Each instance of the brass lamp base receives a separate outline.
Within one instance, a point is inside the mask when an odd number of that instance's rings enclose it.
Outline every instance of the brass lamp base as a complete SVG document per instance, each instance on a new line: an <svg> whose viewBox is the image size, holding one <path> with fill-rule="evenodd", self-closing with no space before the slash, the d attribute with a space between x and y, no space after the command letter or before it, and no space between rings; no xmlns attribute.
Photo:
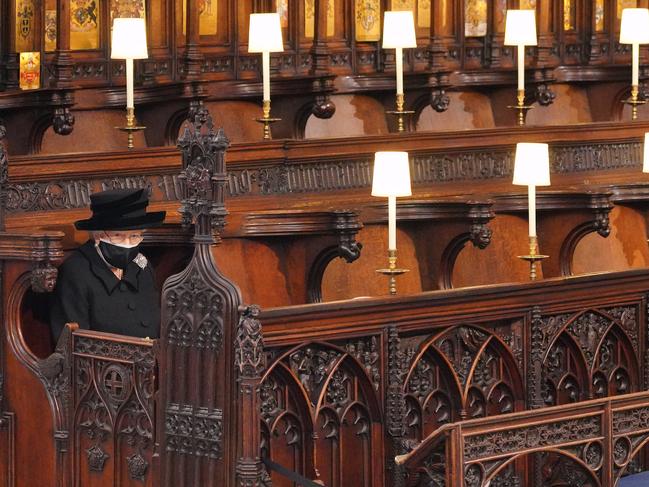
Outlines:
<svg viewBox="0 0 649 487"><path fill-rule="evenodd" d="M408 110L404 110L404 94L397 94L396 101L396 110L385 111L387 114L397 116L397 124L398 132L405 132L405 116L413 115L416 111Z"/></svg>
<svg viewBox="0 0 649 487"><path fill-rule="evenodd" d="M638 116L638 106L646 104L648 102L645 100L639 100L639 87L636 85L632 85L631 93L631 97L621 102L623 103L631 105L632 115L632 119L633 121L637 120Z"/></svg>
<svg viewBox="0 0 649 487"><path fill-rule="evenodd" d="M538 246L537 237L533 236L529 236L529 254L517 257L530 263L530 280L535 281L537 276L536 269L536 263L542 261L550 256L538 254Z"/></svg>
<svg viewBox="0 0 649 487"><path fill-rule="evenodd" d="M396 295L396 276L409 272L409 270L405 269L397 268L396 265L397 259L396 254L396 250L388 250L388 263L389 265L387 269L377 269L376 272L380 273L389 277L389 295Z"/></svg>
<svg viewBox="0 0 649 487"><path fill-rule="evenodd" d="M532 105L524 105L525 95L525 90L518 90L517 95L517 105L508 105L507 108L514 109L518 111L518 117L517 122L519 126L525 126L525 121L526 115L528 111L534 108Z"/></svg>
<svg viewBox="0 0 649 487"><path fill-rule="evenodd" d="M114 127L122 132L126 132L128 136L128 140L127 145L128 149L134 149L134 133L140 131L147 129L145 126L139 126L135 124L134 108L127 108L127 112L126 116L127 122L126 126L120 127Z"/></svg>
<svg viewBox="0 0 649 487"><path fill-rule="evenodd" d="M276 122L281 121L281 118L270 118L270 112L271 106L269 100L263 100L263 116L260 118L256 118L255 121L263 124L263 140L271 140L271 134L270 125Z"/></svg>

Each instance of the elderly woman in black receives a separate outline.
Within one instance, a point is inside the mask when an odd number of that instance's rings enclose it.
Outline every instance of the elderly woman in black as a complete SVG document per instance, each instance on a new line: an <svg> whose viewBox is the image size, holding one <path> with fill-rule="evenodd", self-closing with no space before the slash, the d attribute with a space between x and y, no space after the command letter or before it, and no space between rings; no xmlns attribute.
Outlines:
<svg viewBox="0 0 649 487"><path fill-rule="evenodd" d="M155 338L159 336L160 319L159 294L156 288L152 267L144 255L139 252L139 245L143 240L143 229L162 224L166 212L146 212L148 197L145 189L133 190L110 190L91 195L92 218L75 222L76 229L90 231L92 238L78 249L60 266L51 315L52 335L56 341L67 322L77 322L80 328L131 336Z"/></svg>

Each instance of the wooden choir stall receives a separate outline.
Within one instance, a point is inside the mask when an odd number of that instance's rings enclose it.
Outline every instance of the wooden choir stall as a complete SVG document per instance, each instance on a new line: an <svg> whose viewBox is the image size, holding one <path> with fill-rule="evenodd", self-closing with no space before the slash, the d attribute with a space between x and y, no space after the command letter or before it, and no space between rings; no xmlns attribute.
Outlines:
<svg viewBox="0 0 649 487"><path fill-rule="evenodd" d="M0 0L0 487L649 487L649 144L649 37L628 40L623 34L624 11L645 9L649 33L648 0ZM140 248L154 269L161 307L160 337L139 338L99 332L68 323L55 342L49 326L60 266L89 236L73 223L88 216L92 195L110 189L145 189L153 210L168 212L164 225L146 230ZM398 195L373 190L378 152L401 152L408 184ZM544 144L550 182L518 182L518 144ZM409 13L413 31L409 42L385 42L385 13ZM511 10L532 14L533 41L508 39L506 17ZM274 14L279 42L256 42L250 15ZM137 23L144 40L115 47L116 19Z"/></svg>
<svg viewBox="0 0 649 487"><path fill-rule="evenodd" d="M181 155L179 218L147 234L145 249L161 275L162 331L160 340L131 338L68 327L55 345L49 337L47 298L57 282L56 266L75 243L61 231L27 232L18 228L0 233L3 285L2 391L0 433L0 485L149 486L295 485L285 470L327 486L484 485L576 485L613 486L620 477L646 469L649 416L647 324L649 319L649 271L645 268L577 276L580 242L593 237L600 243L629 230L613 214L626 211L643 221L649 208L649 192L633 183L582 190L573 187L539 194L540 226L545 230L541 245L554 261L543 266L544 279L525 283L526 266L509 269L510 283L459 287L479 259L488 259L491 247L506 244L495 231L525 223L520 193L496 193L482 201L460 197L409 200L399 208L400 230L411 273L397 283L409 293L331 301L331 297L361 285L349 277L347 269L373 280L379 253L371 248L364 263L364 252L385 234L385 204L351 194L336 211L305 207L271 211L234 206L228 217L224 200L229 176L225 164L228 140L207 116L188 123L178 143ZM244 257L264 268L265 280L253 269L228 261L228 255ZM7 209L12 187L4 154L2 197ZM427 258L408 261L409 251ZM491 254L498 266L504 252ZM273 268L274 260L291 264ZM375 277L386 288L384 276Z"/></svg>

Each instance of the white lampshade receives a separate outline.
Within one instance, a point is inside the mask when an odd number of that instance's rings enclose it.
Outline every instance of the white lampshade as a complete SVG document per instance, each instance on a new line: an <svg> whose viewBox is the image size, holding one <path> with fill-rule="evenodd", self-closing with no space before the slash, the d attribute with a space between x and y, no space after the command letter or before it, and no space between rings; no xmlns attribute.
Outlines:
<svg viewBox="0 0 649 487"><path fill-rule="evenodd" d="M284 51L283 44L280 18L278 13L257 13L250 15L248 52L251 53L274 52L280 52Z"/></svg>
<svg viewBox="0 0 649 487"><path fill-rule="evenodd" d="M382 48L412 48L417 47L413 15L412 11L386 11L384 14L384 20Z"/></svg>
<svg viewBox="0 0 649 487"><path fill-rule="evenodd" d="M645 133L644 144L643 168L643 172L645 173L649 173L649 133Z"/></svg>
<svg viewBox="0 0 649 487"><path fill-rule="evenodd" d="M411 195L410 175L408 153L406 152L376 152L374 163L372 185L372 196L379 196L386 197L393 196L398 197Z"/></svg>
<svg viewBox="0 0 649 487"><path fill-rule="evenodd" d="M522 45L531 46L537 45L536 25L535 14L535 10L507 10L506 19L505 37L504 44L518 46Z"/></svg>
<svg viewBox="0 0 649 487"><path fill-rule="evenodd" d="M627 44L640 44L649 43L649 9L645 8L627 8L622 11L620 38L620 43Z"/></svg>
<svg viewBox="0 0 649 487"><path fill-rule="evenodd" d="M548 144L542 143L518 143L516 147L515 163L513 181L513 185L538 186L550 186L549 153Z"/></svg>
<svg viewBox="0 0 649 487"><path fill-rule="evenodd" d="M115 18L113 22L111 50L111 59L144 59L148 58L146 31L146 26L145 19L137 18Z"/></svg>

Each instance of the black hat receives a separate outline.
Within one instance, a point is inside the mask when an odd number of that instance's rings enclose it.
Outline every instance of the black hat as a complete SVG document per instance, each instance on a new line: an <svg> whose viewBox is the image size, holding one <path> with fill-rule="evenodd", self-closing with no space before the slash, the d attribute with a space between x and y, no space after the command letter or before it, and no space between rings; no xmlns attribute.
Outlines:
<svg viewBox="0 0 649 487"><path fill-rule="evenodd" d="M141 229L156 226L162 223L166 215L164 211L147 213L148 197L147 191L143 189L116 189L90 195L92 215L90 219L75 221L75 227L79 230L118 230Z"/></svg>

